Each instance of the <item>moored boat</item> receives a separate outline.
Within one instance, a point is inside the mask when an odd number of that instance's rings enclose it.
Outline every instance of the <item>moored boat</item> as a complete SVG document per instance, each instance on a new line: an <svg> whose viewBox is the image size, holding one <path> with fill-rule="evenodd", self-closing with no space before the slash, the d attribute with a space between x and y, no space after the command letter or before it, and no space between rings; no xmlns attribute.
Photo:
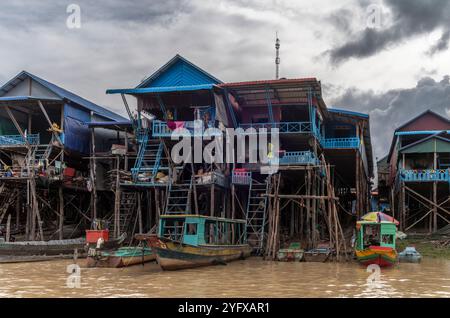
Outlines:
<svg viewBox="0 0 450 318"><path fill-rule="evenodd" d="M391 266L397 263L398 257L395 246L397 226L398 222L394 219L385 221L381 220L389 216L382 217L378 216L376 220L366 221L367 220L358 221L356 227L357 232L355 250L356 257L360 263L366 266L374 264L384 267Z"/></svg>
<svg viewBox="0 0 450 318"><path fill-rule="evenodd" d="M157 262L163 270L174 270L221 264L240 259L250 256L251 248L247 243L246 236L246 224L245 220L236 220L196 215L165 215L160 218L158 235L139 235L135 238L146 240L156 254Z"/></svg>
<svg viewBox="0 0 450 318"><path fill-rule="evenodd" d="M156 256L153 252L151 248L145 247L122 247L115 250L95 250L91 249L88 255L87 260L87 267L98 267L117 268L126 267L139 264L144 264L144 263L156 260Z"/></svg>
<svg viewBox="0 0 450 318"><path fill-rule="evenodd" d="M42 241L30 241L6 242L0 239L0 256L58 256L73 255L76 249L79 256L84 256L90 243L84 238L78 238L76 239ZM103 247L106 249L116 248L122 245L126 237L126 232L118 238L105 242Z"/></svg>
<svg viewBox="0 0 450 318"><path fill-rule="evenodd" d="M304 253L304 258L306 262L326 262L330 257L332 252L330 248L326 247L320 247L322 248L317 248L309 250L305 252Z"/></svg>
<svg viewBox="0 0 450 318"><path fill-rule="evenodd" d="M416 247L408 246L403 251L399 253L399 260L400 262L411 263L420 263L421 261L422 256L421 255L415 248Z"/></svg>
<svg viewBox="0 0 450 318"><path fill-rule="evenodd" d="M287 262L291 261L298 262L302 260L304 255L304 251L301 247L300 243L291 243L288 248L280 249L277 253L277 260L279 261L283 261Z"/></svg>

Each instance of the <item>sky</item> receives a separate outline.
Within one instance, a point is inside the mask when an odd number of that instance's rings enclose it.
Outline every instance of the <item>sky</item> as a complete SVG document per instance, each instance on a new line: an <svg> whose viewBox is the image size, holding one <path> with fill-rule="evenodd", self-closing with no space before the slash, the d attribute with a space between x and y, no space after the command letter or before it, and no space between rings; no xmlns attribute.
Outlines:
<svg viewBox="0 0 450 318"><path fill-rule="evenodd" d="M450 117L450 0L297 0L293 1L273 0L187 0L99 0L95 1L81 0L15 0L2 3L0 14L0 83L4 83L24 69L121 114L126 115L120 96L104 94L108 88L132 88L178 53L225 82L266 79L275 77L275 52L274 45L276 31L281 41L281 57L280 76L288 78L315 77L322 82L324 99L328 106L363 112L370 115L374 158L382 158L388 151L394 129L429 108L446 117ZM69 28L66 21L73 16L66 10L71 3L80 7L80 28Z"/></svg>

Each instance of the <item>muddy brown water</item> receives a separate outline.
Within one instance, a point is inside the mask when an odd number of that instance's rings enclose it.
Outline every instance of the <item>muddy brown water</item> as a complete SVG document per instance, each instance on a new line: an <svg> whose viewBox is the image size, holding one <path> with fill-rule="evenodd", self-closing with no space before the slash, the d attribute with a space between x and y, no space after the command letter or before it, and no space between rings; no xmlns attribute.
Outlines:
<svg viewBox="0 0 450 318"><path fill-rule="evenodd" d="M120 269L84 268L85 259L77 262L81 266L80 283L79 288L69 288L67 284L68 277L67 266L74 262L70 260L59 260L35 263L7 264L0 264L0 297L450 297L450 260L424 259L421 264L400 264L393 268L382 269L378 279L368 281L369 275L374 275L355 262L347 263L289 263L264 261L258 258L251 258L244 261L237 261L229 264L171 272L161 271L156 263L152 263ZM69 278L69 286L76 286L73 279Z"/></svg>

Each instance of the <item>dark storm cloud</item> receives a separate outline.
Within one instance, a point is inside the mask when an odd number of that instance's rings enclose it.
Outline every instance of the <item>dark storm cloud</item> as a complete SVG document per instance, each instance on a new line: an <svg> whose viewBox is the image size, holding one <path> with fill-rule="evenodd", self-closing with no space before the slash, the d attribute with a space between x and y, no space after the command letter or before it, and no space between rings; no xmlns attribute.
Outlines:
<svg viewBox="0 0 450 318"><path fill-rule="evenodd" d="M349 34L352 32L351 23L351 19L353 18L353 14L352 11L348 9L342 8L332 13L328 18L329 22L339 31Z"/></svg>
<svg viewBox="0 0 450 318"><path fill-rule="evenodd" d="M121 99L113 95L106 95L105 91L110 88L133 87L178 53L223 80L266 78L272 74L273 46L266 43L272 43L275 31L274 23L261 18L258 12L267 12L270 3L254 7L249 1L245 7L241 7L239 2L225 1L153 0L134 0L130 1L108 0L90 1L86 0L52 1L17 0L3 3L0 12L0 85L22 70L26 70L120 113L125 114ZM81 6L81 29L67 29L66 22L69 15L66 10L71 3Z"/></svg>
<svg viewBox="0 0 450 318"><path fill-rule="evenodd" d="M82 15L83 22L87 22L99 21L116 23L149 24L166 24L172 22L179 14L188 12L192 9L188 0L181 0L148 1L136 0L99 0L95 1L83 0L75 0L66 2L62 1L47 1L15 0L2 5L0 12L0 23L11 27L18 28L30 29L36 26L43 27L47 26L52 26L63 23L67 18L66 10L68 5L72 3L80 6Z"/></svg>
<svg viewBox="0 0 450 318"><path fill-rule="evenodd" d="M450 27L450 1L446 0L384 0L383 3L389 9L392 16L392 24L386 28L372 28L366 27L363 31L355 33L351 40L327 52L333 64L339 64L351 58L364 58L369 57L386 49L397 45L407 39L420 35L432 32L437 29L443 29L443 35L439 41L430 49L429 53L434 54L440 51L446 50L448 46ZM365 11L367 9L368 1L360 1L360 8ZM345 20L345 17L340 17Z"/></svg>
<svg viewBox="0 0 450 318"><path fill-rule="evenodd" d="M450 77L446 76L440 81L436 81L429 77L425 77L419 80L415 88L390 90L386 92L378 93L371 91L364 91L354 88L346 90L342 95L330 101L330 105L340 108L352 109L358 111L368 113L370 116L372 139L376 157L382 158L388 152L393 135L395 129L426 110L430 109L448 118L450 114Z"/></svg>

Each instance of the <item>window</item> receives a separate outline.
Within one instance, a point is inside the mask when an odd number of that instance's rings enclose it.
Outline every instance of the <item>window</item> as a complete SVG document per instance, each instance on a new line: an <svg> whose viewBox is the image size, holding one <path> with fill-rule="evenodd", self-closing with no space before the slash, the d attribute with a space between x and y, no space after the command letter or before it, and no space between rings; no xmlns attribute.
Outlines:
<svg viewBox="0 0 450 318"><path fill-rule="evenodd" d="M195 223L188 223L186 227L186 235L197 235L197 224Z"/></svg>
<svg viewBox="0 0 450 318"><path fill-rule="evenodd" d="M208 244L215 244L217 236L216 235L216 222L207 220L205 223L205 242Z"/></svg>
<svg viewBox="0 0 450 318"><path fill-rule="evenodd" d="M182 240L184 224L184 219L165 219L164 222L163 233L163 237L176 241L180 241Z"/></svg>
<svg viewBox="0 0 450 318"><path fill-rule="evenodd" d="M382 244L387 245L392 245L393 243L393 235L389 234L383 234L382 237Z"/></svg>

